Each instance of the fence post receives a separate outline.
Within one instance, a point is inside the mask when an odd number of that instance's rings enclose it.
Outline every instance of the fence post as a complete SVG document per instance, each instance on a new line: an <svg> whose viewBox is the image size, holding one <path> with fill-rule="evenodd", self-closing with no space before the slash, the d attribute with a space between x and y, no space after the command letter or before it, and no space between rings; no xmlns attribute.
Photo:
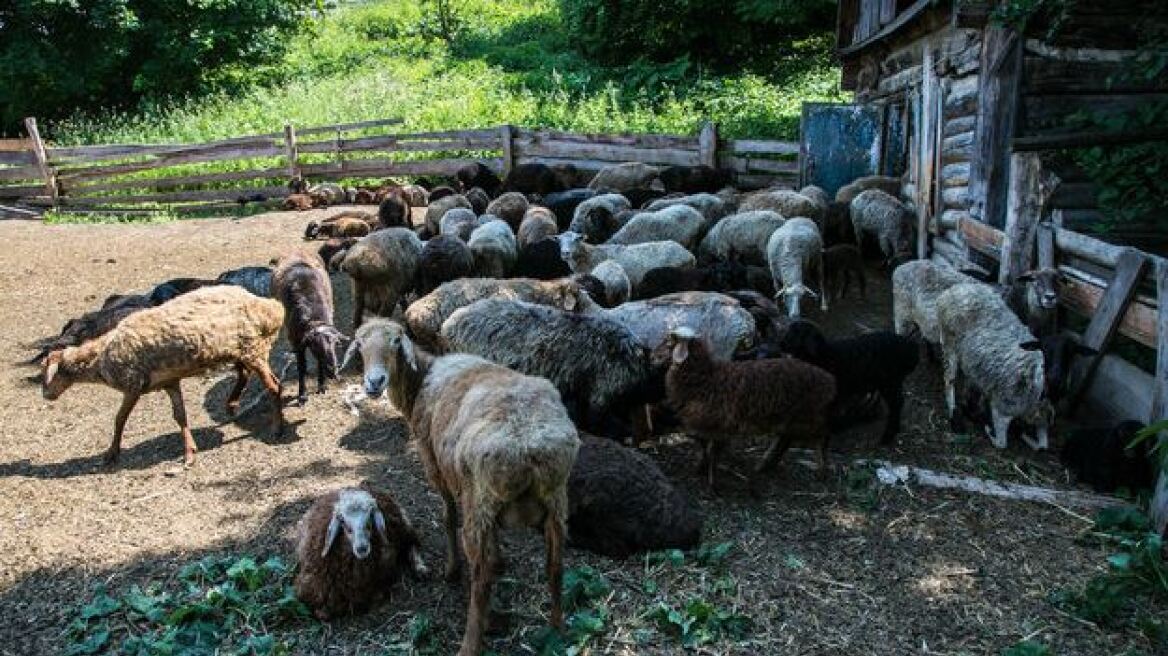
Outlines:
<svg viewBox="0 0 1168 656"><path fill-rule="evenodd" d="M502 155L503 177L510 173L515 164L514 160L513 147L514 127L508 124L500 127L500 135Z"/></svg>
<svg viewBox="0 0 1168 656"><path fill-rule="evenodd" d="M58 192L55 173L49 164L45 147L39 132L36 119L28 116L24 121L25 126L33 147L34 155L46 186L46 193L51 198L53 206L57 205Z"/></svg>
<svg viewBox="0 0 1168 656"><path fill-rule="evenodd" d="M699 135L699 164L713 168L717 168L717 157L718 135L717 124L713 122L708 121L704 123Z"/></svg>
<svg viewBox="0 0 1168 656"><path fill-rule="evenodd" d="M1168 262L1161 260L1157 262L1156 273L1158 308L1157 336L1158 346L1155 385L1153 392L1152 412L1150 418L1153 422L1168 418ZM1155 494L1150 507L1150 514L1154 527L1162 536L1168 528L1168 473L1161 470L1159 475ZM1161 450L1157 452L1161 457L1168 448L1168 430L1158 436Z"/></svg>
<svg viewBox="0 0 1168 656"><path fill-rule="evenodd" d="M1019 275L1032 268L1037 225L1047 201L1059 182L1058 177L1042 171L1040 156L1037 152L1013 153L1010 163L1010 174L999 280L1000 284L1011 284Z"/></svg>
<svg viewBox="0 0 1168 656"><path fill-rule="evenodd" d="M298 152L296 134L295 129L292 123L286 123L284 127L284 133L285 149L288 166L288 171L289 179L293 180L300 177L300 172L298 160Z"/></svg>

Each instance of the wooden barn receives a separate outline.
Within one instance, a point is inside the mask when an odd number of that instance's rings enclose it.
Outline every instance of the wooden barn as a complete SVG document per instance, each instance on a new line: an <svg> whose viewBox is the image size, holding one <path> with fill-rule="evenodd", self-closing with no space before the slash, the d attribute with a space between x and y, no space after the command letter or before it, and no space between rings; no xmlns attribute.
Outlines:
<svg viewBox="0 0 1168 656"><path fill-rule="evenodd" d="M1168 25L1168 3L1155 0L1108 2L1092 0L1035 2L1043 10L1025 18L1016 9L1021 3L965 0L840 0L837 35L843 87L856 93L854 106L809 106L804 113L804 179L835 187L860 173L902 176L902 196L915 204L919 223L918 255L987 269L1005 283L1032 268L1057 267L1066 278L1060 293L1064 327L1077 331L1088 345L1113 354L1081 364L1071 388L1085 394L1098 412L1146 421L1168 417L1168 302L1168 266L1162 256L1168 248L1168 223L1160 216L1113 219L1099 199L1099 186L1074 157L1079 150L1159 143L1168 148L1168 129L1125 119L1168 106L1168 75L1131 75L1154 24ZM836 144L816 156L808 145L833 134ZM1161 527L1168 517L1168 485L1161 483ZM835 181L824 170L842 171Z"/></svg>

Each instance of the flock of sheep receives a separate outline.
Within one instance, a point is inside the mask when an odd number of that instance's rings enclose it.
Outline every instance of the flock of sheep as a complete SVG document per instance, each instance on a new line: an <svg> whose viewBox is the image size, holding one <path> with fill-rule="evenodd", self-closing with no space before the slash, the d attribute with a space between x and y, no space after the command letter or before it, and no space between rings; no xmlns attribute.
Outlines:
<svg viewBox="0 0 1168 656"><path fill-rule="evenodd" d="M855 180L831 199L818 187L742 193L727 185L730 174L705 167L656 167L632 163L610 166L582 187L574 171L533 164L519 165L502 181L481 163L463 168L449 186L386 185L358 190L294 180L286 208L303 209L345 202L377 203L378 211L345 210L307 228L305 239L326 239L317 251L287 252L269 266L230 270L215 280L175 279L146 294L110 297L102 308L72 321L39 352L45 398L55 399L76 382L102 383L124 393L106 461L117 461L125 421L141 394L164 389L170 397L189 465L195 454L179 381L230 364L238 374L226 407L234 414L249 376L258 376L271 399L272 431L282 430L281 381L268 362L282 327L297 359L298 402L307 403L307 353L316 359L318 389L360 358L366 396L387 396L404 415L428 480L444 500L448 579L460 575L460 552L470 566L470 609L460 655L480 653L492 584L501 561L495 533L499 526L532 526L545 534L552 625L561 626L560 585L564 542L614 556L667 547L688 548L700 541L701 516L646 455L617 443L630 435L634 443L675 427L700 442L706 483L714 487L717 455L733 438L766 437L772 440L755 473L774 465L795 442L814 446L824 472L830 429L879 397L887 411L881 443L892 443L900 429L904 380L917 367L920 342L942 354L948 410L980 421L988 406L994 444L1003 447L1014 418L1035 429L1034 447L1046 448L1055 406L1071 358L1083 349L1043 325L1056 300L1057 272L1033 272L1015 289L1000 289L946 265L911 258L915 213L898 198L900 179L875 176ZM322 617L361 611L383 595L402 572L425 575L417 533L388 492L348 487L318 499L299 523L297 594ZM811 300L825 313L855 282L863 296L865 241L892 272L895 330L832 339L800 315ZM335 328L331 272L345 272L353 284L353 337ZM413 227L414 207L426 209L422 226ZM1109 455L1118 467L1131 460L1123 451ZM1081 459L1099 469L1098 453Z"/></svg>

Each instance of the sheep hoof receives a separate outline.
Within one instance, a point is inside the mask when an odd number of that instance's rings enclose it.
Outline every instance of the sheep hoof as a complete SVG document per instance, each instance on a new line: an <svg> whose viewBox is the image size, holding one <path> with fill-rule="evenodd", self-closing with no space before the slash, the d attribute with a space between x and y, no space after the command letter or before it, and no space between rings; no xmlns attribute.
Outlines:
<svg viewBox="0 0 1168 656"><path fill-rule="evenodd" d="M239 401L233 401L226 404L226 411L228 415L233 417L237 414L239 407Z"/></svg>
<svg viewBox="0 0 1168 656"><path fill-rule="evenodd" d="M195 456L194 452L184 454L184 467L192 467L195 463Z"/></svg>
<svg viewBox="0 0 1168 656"><path fill-rule="evenodd" d="M120 457L120 449L108 449L103 455L102 462L106 465L111 465L117 463Z"/></svg>
<svg viewBox="0 0 1168 656"><path fill-rule="evenodd" d="M308 399L307 395L302 395L297 397L297 405L300 407L304 407L307 403Z"/></svg>

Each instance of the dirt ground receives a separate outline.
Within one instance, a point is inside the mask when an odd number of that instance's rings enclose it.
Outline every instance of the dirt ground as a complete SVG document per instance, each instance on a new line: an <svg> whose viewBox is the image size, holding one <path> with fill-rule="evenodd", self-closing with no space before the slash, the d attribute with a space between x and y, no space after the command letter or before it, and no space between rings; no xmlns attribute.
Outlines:
<svg viewBox="0 0 1168 656"><path fill-rule="evenodd" d="M138 226L0 223L5 275L0 285L0 449L0 654L59 654L68 614L101 581L113 588L172 578L182 564L211 553L291 554L288 539L296 520L318 493L366 480L392 491L421 528L427 562L439 566L443 551L439 498L427 487L399 416L388 405L368 405L357 418L342 405L338 387L286 412L294 430L280 441L264 437L262 409L233 424L221 410L231 382L226 372L184 382L188 411L201 452L194 468L181 468L181 443L164 394L145 397L129 420L120 466L104 468L99 459L110 438L118 394L101 386L79 386L51 404L27 378L36 371L17 364L33 355L32 341L57 332L66 319L96 307L110 293L145 290L172 276L213 276L228 268L265 263L283 248L296 246L312 212ZM695 468L696 448L685 441L650 448L668 475L698 498L706 518L705 541L733 543L722 571L655 564L644 558L616 561L569 549L566 566L591 565L608 577L614 592L605 602L611 626L589 653L679 653L679 643L659 632L644 611L661 599L676 605L703 594L754 619L755 628L742 642L718 642L701 649L710 654L995 654L1025 638L1046 642L1056 654L1098 655L1150 649L1138 634L1108 633L1066 615L1048 601L1051 593L1077 586L1102 569L1107 551L1080 535L1090 524L1065 508L930 490L880 487L847 466L853 459L871 457L1006 480L1065 487L1065 477L1054 456L1034 453L1019 443L997 453L984 437L953 436L945 430L938 369L926 363L911 380L903 434L895 447L876 448L879 421L838 435L832 445L835 470L825 478L789 461L752 497L742 476L759 456L763 445L742 443L728 449L718 497L705 492ZM432 618L444 653L454 652L465 619L466 587L433 580L402 583L391 601L358 618L297 628L297 654L380 654L402 638L412 613L424 611ZM508 566L493 603L511 617L488 641L497 654L531 653L523 643L546 622L542 539L518 532L502 542ZM887 280L873 280L865 302L854 296L838 304L823 322L837 335L890 325ZM337 276L339 327L349 332L348 282Z"/></svg>

